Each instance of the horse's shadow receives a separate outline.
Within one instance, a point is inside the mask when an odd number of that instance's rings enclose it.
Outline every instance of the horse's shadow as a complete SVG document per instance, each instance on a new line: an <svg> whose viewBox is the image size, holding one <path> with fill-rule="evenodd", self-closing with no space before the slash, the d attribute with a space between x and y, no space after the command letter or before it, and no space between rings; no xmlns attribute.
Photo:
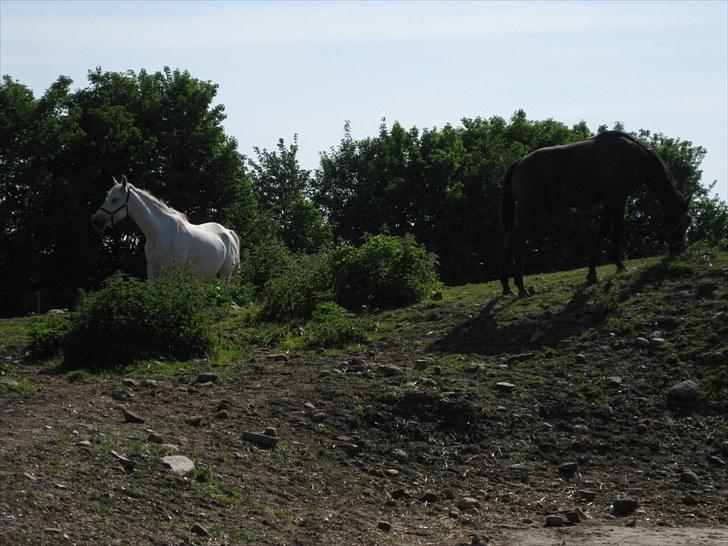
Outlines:
<svg viewBox="0 0 728 546"><path fill-rule="evenodd" d="M621 302L639 292L647 285L659 286L671 275L669 261L663 260L634 276L624 279L618 286L613 285L618 277L611 277L595 285L582 284L577 287L568 302L556 312L546 310L536 314L527 314L522 318L508 318L508 308L519 303L513 296L500 296L492 298L476 317L459 324L431 344L428 349L433 352L463 354L494 355L520 353L558 347L588 330L601 327L611 313L617 313Z"/></svg>

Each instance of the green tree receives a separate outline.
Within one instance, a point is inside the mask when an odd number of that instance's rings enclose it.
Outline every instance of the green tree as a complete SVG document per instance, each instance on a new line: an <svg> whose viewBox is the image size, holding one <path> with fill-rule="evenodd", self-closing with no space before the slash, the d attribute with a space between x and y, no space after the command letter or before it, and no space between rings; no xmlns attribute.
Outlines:
<svg viewBox="0 0 728 546"><path fill-rule="evenodd" d="M311 173L301 167L297 157L298 147L297 135L294 136L292 145L286 146L284 139L279 139L276 152L254 147L256 159L249 159L250 175L259 202L262 208L270 214L278 235L289 249L294 252L312 253L332 241L331 230L326 219L319 208L307 195L311 189Z"/></svg>
<svg viewBox="0 0 728 546"><path fill-rule="evenodd" d="M68 305L78 289L91 287L117 269L143 276L144 264L140 232L128 221L101 238L89 229L88 220L110 186L113 176L127 175L131 182L148 190L188 214L192 222L219 221L236 229L244 241L254 225L258 205L234 139L225 135L222 124L225 117L222 105L212 105L218 86L193 78L187 71L165 69L155 73L90 71L88 87L71 92L71 79L60 77L39 100L28 89L6 76L0 89L0 127L4 136L0 148L0 168L3 266L18 275L3 275L3 291L42 291L44 295L65 292Z"/></svg>

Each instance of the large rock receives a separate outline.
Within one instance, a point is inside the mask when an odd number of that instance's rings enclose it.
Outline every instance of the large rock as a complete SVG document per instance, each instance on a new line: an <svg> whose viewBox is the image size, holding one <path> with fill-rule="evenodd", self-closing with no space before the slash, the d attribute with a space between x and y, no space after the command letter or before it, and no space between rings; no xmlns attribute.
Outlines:
<svg viewBox="0 0 728 546"><path fill-rule="evenodd" d="M195 470L195 464L188 458L181 455L173 455L169 456L166 456L161 459L163 463L169 467L172 471L180 476L186 476Z"/></svg>
<svg viewBox="0 0 728 546"><path fill-rule="evenodd" d="M666 393L668 404L674 407L688 407L696 403L699 397L699 393L697 384L690 380L686 380L670 387Z"/></svg>

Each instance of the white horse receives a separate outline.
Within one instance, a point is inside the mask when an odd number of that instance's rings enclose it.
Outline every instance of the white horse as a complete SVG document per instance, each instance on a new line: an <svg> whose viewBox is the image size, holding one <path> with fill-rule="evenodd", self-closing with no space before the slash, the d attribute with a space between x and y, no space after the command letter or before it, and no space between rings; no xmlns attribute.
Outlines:
<svg viewBox="0 0 728 546"><path fill-rule="evenodd" d="M148 192L134 187L123 175L121 184L114 178L114 185L109 191L105 201L92 217L92 225L100 232L128 216L138 225L146 238L145 251L148 279L159 277L164 271L181 267L188 268L198 277L206 280L216 278L229 280L240 263L240 243L236 233L215 222L198 225L190 223L185 215L170 207Z"/></svg>

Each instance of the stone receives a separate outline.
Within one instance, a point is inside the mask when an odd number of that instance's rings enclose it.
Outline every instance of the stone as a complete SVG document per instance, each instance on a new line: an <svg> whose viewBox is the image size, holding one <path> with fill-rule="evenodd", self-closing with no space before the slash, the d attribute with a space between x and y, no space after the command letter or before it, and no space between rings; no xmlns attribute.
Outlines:
<svg viewBox="0 0 728 546"><path fill-rule="evenodd" d="M416 360L414 364L414 368L417 370L423 370L427 368L431 362L431 359L425 358L421 358Z"/></svg>
<svg viewBox="0 0 728 546"><path fill-rule="evenodd" d="M380 530L387 532L391 531L392 529L392 525L388 522L383 520L379 520L381 521L378 521L377 526Z"/></svg>
<svg viewBox="0 0 728 546"><path fill-rule="evenodd" d="M613 515L619 517L623 517L627 516L631 514L636 510L638 506L638 502L633 499L617 499L613 501L612 510Z"/></svg>
<svg viewBox="0 0 728 546"><path fill-rule="evenodd" d="M185 423L189 425L197 427L201 425L202 421L202 417L198 415L194 415L196 416L192 416L185 418Z"/></svg>
<svg viewBox="0 0 728 546"><path fill-rule="evenodd" d="M340 442L336 446L344 451L348 456L353 457L357 455L362 452L362 447L356 443L346 442Z"/></svg>
<svg viewBox="0 0 728 546"><path fill-rule="evenodd" d="M127 391L122 389L118 390L114 390L111 395L111 398L116 401L123 402L131 400L134 396L133 393Z"/></svg>
<svg viewBox="0 0 728 546"><path fill-rule="evenodd" d="M504 381L496 383L496 387L499 391L503 393L510 394L513 390L515 386L515 385L509 382Z"/></svg>
<svg viewBox="0 0 728 546"><path fill-rule="evenodd" d="M130 472L135 468L136 462L133 461L117 453L116 451L112 450L111 453L121 465L125 471Z"/></svg>
<svg viewBox="0 0 728 546"><path fill-rule="evenodd" d="M195 465L190 459L182 455L169 455L171 456L166 456L161 459L162 463L169 467L173 472L180 476L186 476L195 470Z"/></svg>
<svg viewBox="0 0 728 546"><path fill-rule="evenodd" d="M680 475L680 481L684 483L695 485L700 482L698 475L693 471L684 468Z"/></svg>
<svg viewBox="0 0 728 546"><path fill-rule="evenodd" d="M572 524L577 524L581 522L581 513L577 507L572 509L564 510L563 513L567 521Z"/></svg>
<svg viewBox="0 0 728 546"><path fill-rule="evenodd" d="M695 403L699 396L698 386L694 381L686 380L671 386L666 393L668 404L674 407L682 407L689 406Z"/></svg>
<svg viewBox="0 0 728 546"><path fill-rule="evenodd" d="M208 530L201 525L197 523L195 523L191 528L190 530L193 534L204 537L210 536L210 534Z"/></svg>
<svg viewBox="0 0 728 546"><path fill-rule="evenodd" d="M216 412L215 417L218 419L228 419L230 416L228 411L226 410L221 410Z"/></svg>
<svg viewBox="0 0 728 546"><path fill-rule="evenodd" d="M476 499L472 497L462 497L456 504L457 508L461 510L461 511L465 511L474 510L480 507L480 502Z"/></svg>
<svg viewBox="0 0 728 546"><path fill-rule="evenodd" d="M488 546L488 539L480 535L474 535L471 541L470 546Z"/></svg>
<svg viewBox="0 0 728 546"><path fill-rule="evenodd" d="M655 337L651 338L650 342L653 347L660 347L665 345L666 344L666 340L664 338L660 337Z"/></svg>
<svg viewBox="0 0 728 546"><path fill-rule="evenodd" d="M549 515L546 519L544 527L561 527L564 523L563 517L556 515Z"/></svg>
<svg viewBox="0 0 728 546"><path fill-rule="evenodd" d="M271 361L278 362L288 362L289 360L289 356L285 354L281 353L274 353L266 355L266 358Z"/></svg>
<svg viewBox="0 0 728 546"><path fill-rule="evenodd" d="M580 499L585 501L586 502L593 502L596 498L596 492L589 490L578 490L577 493Z"/></svg>
<svg viewBox="0 0 728 546"><path fill-rule="evenodd" d="M268 448L274 448L278 442L278 438L264 434L247 431L242 433L242 439L255 445L259 447Z"/></svg>
<svg viewBox="0 0 728 546"><path fill-rule="evenodd" d="M123 413L124 418L126 423L143 423L146 421L142 417L124 408Z"/></svg>
<svg viewBox="0 0 728 546"><path fill-rule="evenodd" d="M385 469L383 472L385 476L390 477L397 477L401 474L398 470L394 469Z"/></svg>
<svg viewBox="0 0 728 546"><path fill-rule="evenodd" d="M216 407L216 411L229 410L232 406L231 402L227 400L222 400L217 403Z"/></svg>
<svg viewBox="0 0 728 546"><path fill-rule="evenodd" d="M212 372L204 372L197 375L195 382L197 384L214 383L219 379L218 375Z"/></svg>
<svg viewBox="0 0 728 546"><path fill-rule="evenodd" d="M91 447L91 442L88 440L84 440L77 442L75 445L79 447Z"/></svg>
<svg viewBox="0 0 728 546"><path fill-rule="evenodd" d="M326 413L321 411L316 411L318 412L313 413L311 417L311 420L316 423L320 423L324 422L327 418L327 414Z"/></svg>
<svg viewBox="0 0 728 546"><path fill-rule="evenodd" d="M131 378L123 378L122 381L122 385L126 387L135 387L137 384L135 380Z"/></svg>
<svg viewBox="0 0 728 546"><path fill-rule="evenodd" d="M622 377L620 376L611 376L607 378L608 383L614 386L621 386L622 384Z"/></svg>
<svg viewBox="0 0 728 546"><path fill-rule="evenodd" d="M382 377L391 377L398 376L403 374L403 370L397 366L389 365L379 365L376 370Z"/></svg>
<svg viewBox="0 0 728 546"><path fill-rule="evenodd" d="M399 488L394 490L391 493L391 497L395 499L399 499L408 498L412 495L406 490L402 488Z"/></svg>
<svg viewBox="0 0 728 546"><path fill-rule="evenodd" d="M400 462L404 462L408 460L409 456L408 456L407 452L401 449L395 449L392 453L393 457Z"/></svg>
<svg viewBox="0 0 728 546"><path fill-rule="evenodd" d="M566 478L573 478L578 470L578 464L575 462L567 462L560 465L558 470L560 475Z"/></svg>
<svg viewBox="0 0 728 546"><path fill-rule="evenodd" d="M650 347L650 341L646 338L642 337L638 337L635 341L635 345L639 348L645 349Z"/></svg>
<svg viewBox="0 0 728 546"><path fill-rule="evenodd" d="M575 361L578 363L585 363L587 362L587 358L586 355L580 353L575 355Z"/></svg>
<svg viewBox="0 0 728 546"><path fill-rule="evenodd" d="M159 385L157 381L152 379L145 379L140 382L140 386L147 388L154 389L158 387Z"/></svg>
<svg viewBox="0 0 728 546"><path fill-rule="evenodd" d="M439 498L437 494L431 491L428 491L423 494L422 499L423 502L432 503L436 503L439 499Z"/></svg>
<svg viewBox="0 0 728 546"><path fill-rule="evenodd" d="M163 444L164 442L162 436L155 432L150 432L148 436L147 435L147 440L151 443L159 444Z"/></svg>
<svg viewBox="0 0 728 546"><path fill-rule="evenodd" d="M460 517L461 511L456 507L450 507L448 511L448 517L453 518L458 518Z"/></svg>
<svg viewBox="0 0 728 546"><path fill-rule="evenodd" d="M269 427L271 426L264 428L263 434L271 437L276 438L278 437L277 433L277 429L274 427Z"/></svg>
<svg viewBox="0 0 728 546"><path fill-rule="evenodd" d="M726 465L726 461L722 459L722 458L718 456L713 455L708 457L708 462L715 466L721 467L725 467Z"/></svg>

